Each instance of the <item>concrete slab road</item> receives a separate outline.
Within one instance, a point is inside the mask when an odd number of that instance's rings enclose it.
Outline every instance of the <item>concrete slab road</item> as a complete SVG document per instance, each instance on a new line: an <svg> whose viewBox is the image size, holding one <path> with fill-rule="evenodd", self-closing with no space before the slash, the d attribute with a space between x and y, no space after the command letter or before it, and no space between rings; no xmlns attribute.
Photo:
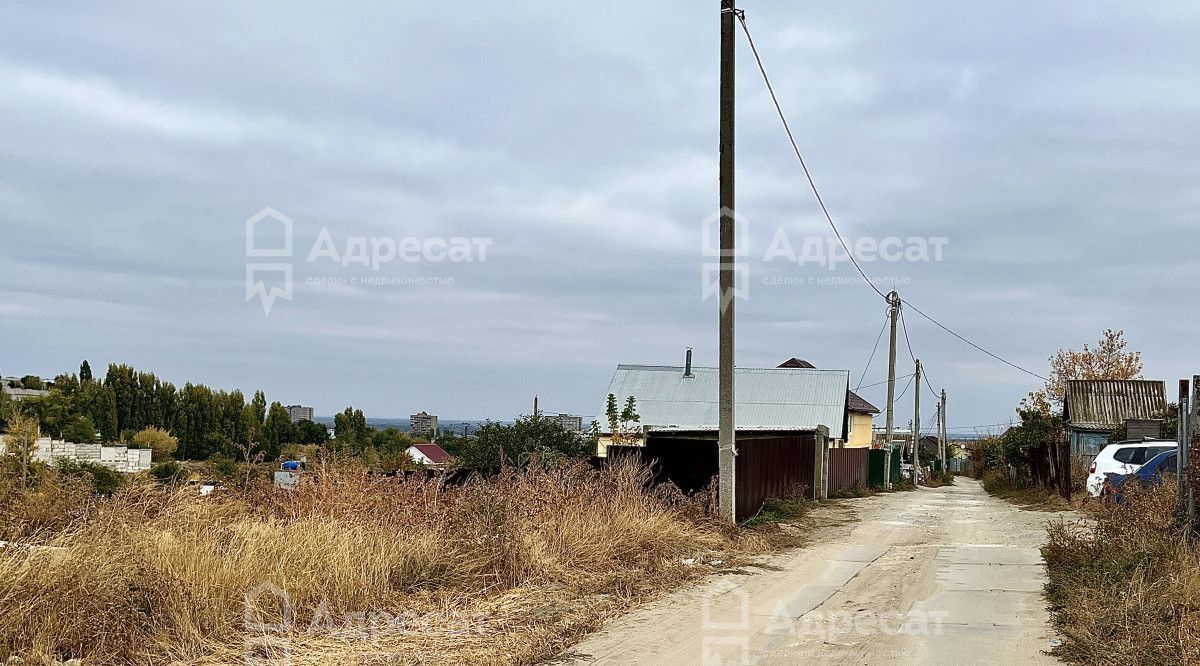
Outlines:
<svg viewBox="0 0 1200 666"><path fill-rule="evenodd" d="M819 511L851 517L818 529L810 546L764 559L764 567L749 574L725 574L678 592L612 622L571 651L571 664L791 664L803 662L829 664L1058 664L1046 652L1054 640L1041 590L1046 578L1039 550L1045 538L1045 524L1057 514L1024 511L986 494L976 481L959 478L954 486L847 500Z"/></svg>

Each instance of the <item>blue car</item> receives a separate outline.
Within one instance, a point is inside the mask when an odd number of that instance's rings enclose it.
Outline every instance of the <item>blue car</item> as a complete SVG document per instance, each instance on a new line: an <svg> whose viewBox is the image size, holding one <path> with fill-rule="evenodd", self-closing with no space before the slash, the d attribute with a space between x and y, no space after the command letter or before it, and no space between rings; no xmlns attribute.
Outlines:
<svg viewBox="0 0 1200 666"><path fill-rule="evenodd" d="M1112 473L1108 474L1106 481L1111 493L1117 502L1123 501L1122 487L1131 480L1143 486L1158 486L1163 484L1165 475L1175 474L1177 470L1177 450L1170 450L1158 454L1145 463L1134 473L1125 475Z"/></svg>

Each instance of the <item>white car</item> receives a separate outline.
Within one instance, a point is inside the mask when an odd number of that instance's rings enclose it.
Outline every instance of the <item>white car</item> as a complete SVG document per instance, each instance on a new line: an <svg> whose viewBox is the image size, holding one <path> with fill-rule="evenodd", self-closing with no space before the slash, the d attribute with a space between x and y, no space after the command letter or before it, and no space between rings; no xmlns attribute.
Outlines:
<svg viewBox="0 0 1200 666"><path fill-rule="evenodd" d="M1107 473L1131 474L1156 455L1177 448L1177 442L1170 440L1133 440L1108 444L1099 452L1089 469L1087 488L1090 496L1097 497L1102 493Z"/></svg>

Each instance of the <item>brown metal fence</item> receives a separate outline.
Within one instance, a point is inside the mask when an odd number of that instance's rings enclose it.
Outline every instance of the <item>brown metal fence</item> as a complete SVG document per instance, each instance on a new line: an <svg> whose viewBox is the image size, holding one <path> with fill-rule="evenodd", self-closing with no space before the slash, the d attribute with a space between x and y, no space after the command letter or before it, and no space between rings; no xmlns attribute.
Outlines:
<svg viewBox="0 0 1200 666"><path fill-rule="evenodd" d="M760 511L766 499L787 497L800 492L806 498L815 498L814 472L815 468L815 437L813 433L796 432L783 435L760 433L739 433L736 445L738 452L736 468L736 513L738 522L751 517ZM631 455L653 469L656 483L671 482L688 494L715 488L712 482L718 471L716 436L696 433L673 433L669 435L651 434L645 446L609 446L608 451L609 460Z"/></svg>
<svg viewBox="0 0 1200 666"><path fill-rule="evenodd" d="M839 491L848 490L856 486L868 487L868 471L869 449L865 448L832 448L829 452L829 492L833 493Z"/></svg>
<svg viewBox="0 0 1200 666"><path fill-rule="evenodd" d="M736 511L738 522L758 514L766 499L787 497L798 492L809 498L814 498L815 440L813 434L802 434L752 439L739 439L737 443L738 453L736 469Z"/></svg>

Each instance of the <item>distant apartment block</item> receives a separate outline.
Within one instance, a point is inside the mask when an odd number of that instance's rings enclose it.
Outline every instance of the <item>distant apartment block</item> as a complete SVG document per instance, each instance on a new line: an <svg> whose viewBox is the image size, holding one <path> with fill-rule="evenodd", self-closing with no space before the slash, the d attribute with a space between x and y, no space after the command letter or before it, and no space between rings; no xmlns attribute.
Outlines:
<svg viewBox="0 0 1200 666"><path fill-rule="evenodd" d="M418 413L410 415L410 432L413 434L436 434L438 426L438 416L427 414L424 410Z"/></svg>
<svg viewBox="0 0 1200 666"><path fill-rule="evenodd" d="M555 422L563 428L569 431L578 433L583 431L583 416L560 413L558 414L542 414L539 418Z"/></svg>
<svg viewBox="0 0 1200 666"><path fill-rule="evenodd" d="M314 421L314 408L312 407L297 405L288 405L286 408L292 423L297 423L305 420L310 421Z"/></svg>

